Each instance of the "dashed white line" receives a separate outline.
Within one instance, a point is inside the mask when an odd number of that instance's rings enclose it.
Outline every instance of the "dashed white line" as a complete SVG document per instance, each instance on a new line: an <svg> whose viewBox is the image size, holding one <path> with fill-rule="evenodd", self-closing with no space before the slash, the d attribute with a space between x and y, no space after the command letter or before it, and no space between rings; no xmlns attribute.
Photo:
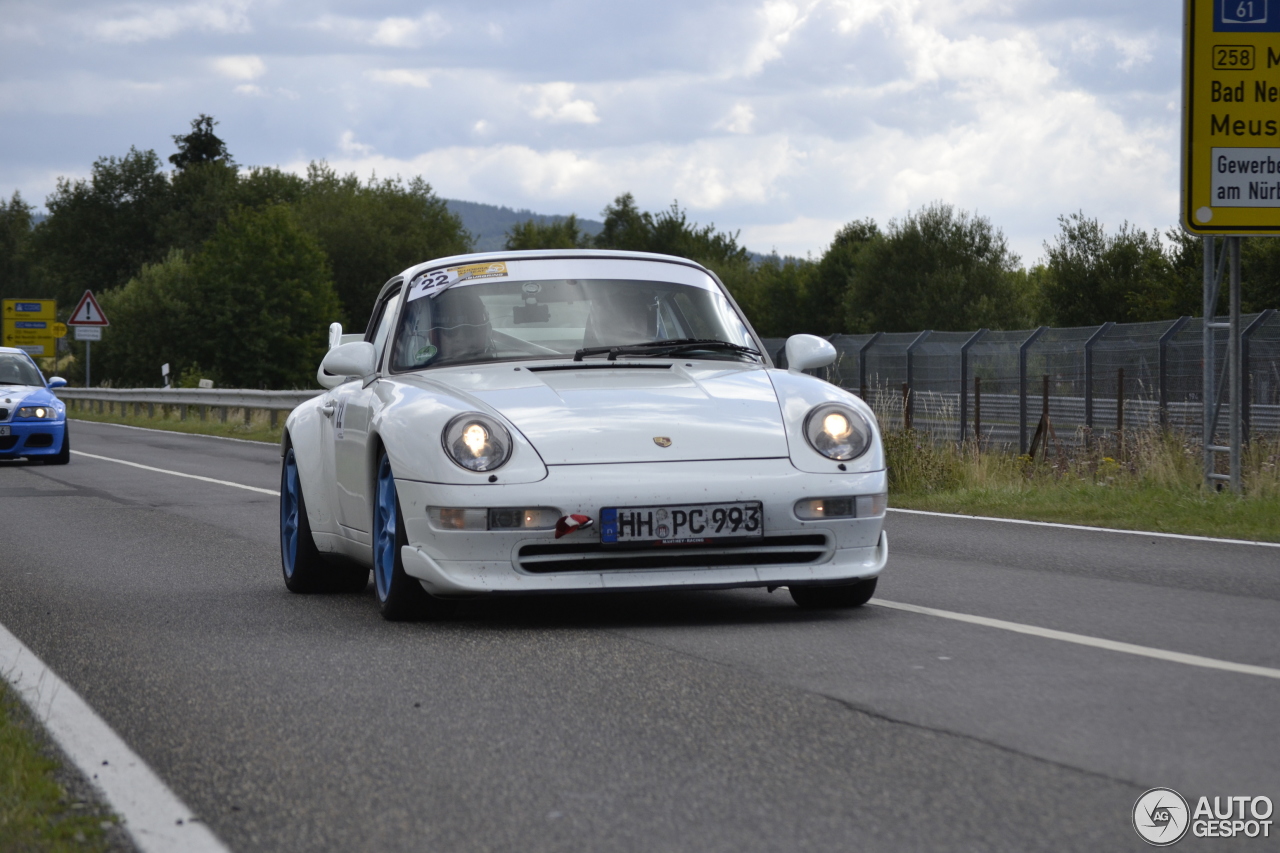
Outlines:
<svg viewBox="0 0 1280 853"><path fill-rule="evenodd" d="M1263 547L1280 548L1280 543L1261 541L1201 536L1129 529L1099 527L999 517L991 517L917 510L889 507L888 512L918 515L1046 527L1073 530L1131 535L1224 544L1259 546Z"/></svg>
<svg viewBox="0 0 1280 853"><path fill-rule="evenodd" d="M1280 679L1280 669L1239 663L1110 640L985 617L874 598L869 603L877 606L962 622L1112 651L1204 668L1276 679Z"/></svg>
<svg viewBox="0 0 1280 853"><path fill-rule="evenodd" d="M94 459L111 462L149 471L167 474L246 490L278 497L278 491L197 475L145 465L129 461L87 453L76 450L71 450L72 454Z"/></svg>
<svg viewBox="0 0 1280 853"><path fill-rule="evenodd" d="M0 676L10 683L75 767L98 789L143 853L171 853L178 850L193 853L230 853L225 846L93 710L90 706L5 627L0 624Z"/></svg>

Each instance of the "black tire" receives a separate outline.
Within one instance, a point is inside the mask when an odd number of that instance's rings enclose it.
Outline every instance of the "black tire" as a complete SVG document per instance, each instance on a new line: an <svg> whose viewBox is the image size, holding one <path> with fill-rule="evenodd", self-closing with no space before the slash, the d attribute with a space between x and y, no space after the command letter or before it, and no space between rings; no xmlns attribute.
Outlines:
<svg viewBox="0 0 1280 853"><path fill-rule="evenodd" d="M790 586L789 591L794 602L799 606L806 609L830 609L859 607L867 603L874 594L877 584L877 577L849 584L834 586Z"/></svg>
<svg viewBox="0 0 1280 853"><path fill-rule="evenodd" d="M50 456L40 457L42 463L48 465L64 465L69 463L70 459L70 449L69 426L64 426L64 433L61 446L57 454Z"/></svg>
<svg viewBox="0 0 1280 853"><path fill-rule="evenodd" d="M368 586L369 568L343 560L328 560L319 551L315 544L306 510L305 500L298 475L294 450L289 444L282 462L281 489L281 542L282 572L286 587L296 593L333 592L361 592Z"/></svg>
<svg viewBox="0 0 1280 853"><path fill-rule="evenodd" d="M381 615L389 621L448 618L457 610L454 602L430 595L416 578L407 575L403 567L401 548L408 544L403 517L387 455L384 451L379 457L377 473L373 526L374 571L375 589Z"/></svg>

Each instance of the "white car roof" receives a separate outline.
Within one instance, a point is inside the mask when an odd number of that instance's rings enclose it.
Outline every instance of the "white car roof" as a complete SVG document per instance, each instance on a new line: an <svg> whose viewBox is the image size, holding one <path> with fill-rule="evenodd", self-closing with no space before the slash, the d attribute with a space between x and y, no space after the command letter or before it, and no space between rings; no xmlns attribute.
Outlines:
<svg viewBox="0 0 1280 853"><path fill-rule="evenodd" d="M579 259L603 260L628 260L672 263L694 268L704 272L710 272L702 265L685 258L655 253L614 250L576 249L543 249L470 253L431 260L410 267L401 273L406 281L426 270L441 267L519 260Z"/></svg>

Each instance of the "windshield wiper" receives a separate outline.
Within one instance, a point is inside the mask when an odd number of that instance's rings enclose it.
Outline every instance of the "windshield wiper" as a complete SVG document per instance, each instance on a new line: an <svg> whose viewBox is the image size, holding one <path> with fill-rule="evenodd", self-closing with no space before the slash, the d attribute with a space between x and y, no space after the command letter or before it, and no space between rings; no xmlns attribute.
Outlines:
<svg viewBox="0 0 1280 853"><path fill-rule="evenodd" d="M616 360L618 355L637 355L660 356L696 349L722 349L738 354L757 356L762 355L758 350L718 339L704 339L687 338L655 341L626 345L588 347L577 350L574 356L574 361L582 361L585 356L608 353L608 361Z"/></svg>

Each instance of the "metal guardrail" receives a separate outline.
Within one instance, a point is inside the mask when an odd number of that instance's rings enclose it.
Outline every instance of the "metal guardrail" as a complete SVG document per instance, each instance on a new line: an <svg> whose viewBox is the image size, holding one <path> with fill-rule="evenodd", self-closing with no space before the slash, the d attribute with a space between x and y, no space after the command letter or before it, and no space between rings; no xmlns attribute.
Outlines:
<svg viewBox="0 0 1280 853"><path fill-rule="evenodd" d="M226 422L232 409L243 410L245 423L249 421L254 410L268 411L272 428L277 425L280 412L288 412L305 402L323 395L323 390L272 391L248 389L156 388L123 389L105 388L80 388L62 387L53 391L59 398L79 406L96 404L97 411L109 410L113 412L118 404L121 414L126 414L129 406L133 407L135 415L141 415L145 405L148 416L154 417L156 406L177 408L181 419L185 421L190 410L194 409L201 420L207 419L210 410L217 410L221 421Z"/></svg>

